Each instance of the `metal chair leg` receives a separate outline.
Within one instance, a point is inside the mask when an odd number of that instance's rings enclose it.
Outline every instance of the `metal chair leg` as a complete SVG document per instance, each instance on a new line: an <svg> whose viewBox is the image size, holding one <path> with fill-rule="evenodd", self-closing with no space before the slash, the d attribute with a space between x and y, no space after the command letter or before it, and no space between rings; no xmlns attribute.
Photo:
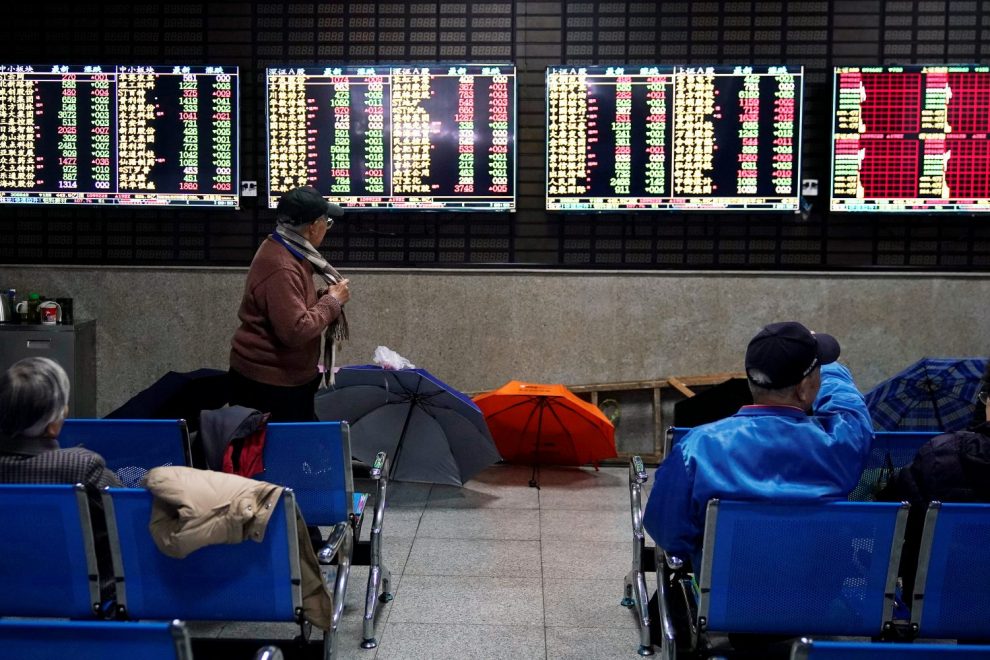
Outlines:
<svg viewBox="0 0 990 660"><path fill-rule="evenodd" d="M634 606L635 602L632 596L632 588L631 573L625 576L624 581L623 597L620 601L620 605L627 608L630 608Z"/></svg>

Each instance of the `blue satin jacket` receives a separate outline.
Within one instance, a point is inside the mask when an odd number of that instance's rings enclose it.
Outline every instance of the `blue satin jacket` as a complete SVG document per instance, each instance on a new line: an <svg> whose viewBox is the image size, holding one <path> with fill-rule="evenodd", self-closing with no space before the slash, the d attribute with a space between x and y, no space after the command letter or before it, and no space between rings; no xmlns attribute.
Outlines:
<svg viewBox="0 0 990 660"><path fill-rule="evenodd" d="M693 429L674 447L656 472L655 481L644 515L644 526L657 544L673 555L692 558L696 571L700 568L700 554L707 501L712 498L779 501L844 499L857 484L870 449L873 433L871 420L863 397L856 388L848 369L834 362L821 368L821 387L814 405L815 416L809 416L797 408L770 406L745 406L731 417Z"/></svg>

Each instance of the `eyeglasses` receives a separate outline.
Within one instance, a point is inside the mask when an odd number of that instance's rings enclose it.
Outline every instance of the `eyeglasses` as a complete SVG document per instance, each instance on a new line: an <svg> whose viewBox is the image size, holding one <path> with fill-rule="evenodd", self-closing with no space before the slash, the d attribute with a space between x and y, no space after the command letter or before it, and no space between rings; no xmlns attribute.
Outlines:
<svg viewBox="0 0 990 660"><path fill-rule="evenodd" d="M978 394L978 398L979 402L983 404L984 406L988 405L988 398L990 398L990 391L986 390L981 390Z"/></svg>

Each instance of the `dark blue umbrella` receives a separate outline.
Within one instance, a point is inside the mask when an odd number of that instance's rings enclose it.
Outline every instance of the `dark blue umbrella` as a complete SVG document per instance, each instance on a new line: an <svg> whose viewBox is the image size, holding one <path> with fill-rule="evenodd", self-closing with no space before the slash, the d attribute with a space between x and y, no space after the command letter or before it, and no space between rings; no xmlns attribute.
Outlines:
<svg viewBox="0 0 990 660"><path fill-rule="evenodd" d="M500 459L483 414L470 398L444 383L423 369L386 370L373 365L343 367L336 373L333 387L320 391L316 397L316 416L323 421L349 421L351 429L351 452L361 462L372 463L378 451L387 451L391 464L390 477L400 481L461 485L482 470Z"/></svg>
<svg viewBox="0 0 990 660"><path fill-rule="evenodd" d="M974 407L987 360L983 358L925 358L878 385L865 396L876 430L897 431L918 431L931 430L950 432L965 428L973 419Z"/></svg>
<svg viewBox="0 0 990 660"><path fill-rule="evenodd" d="M107 419L185 419L191 432L198 430L200 411L220 408L227 404L229 399L228 372L204 368L189 372L168 372L147 388L138 393L117 409L106 415Z"/></svg>

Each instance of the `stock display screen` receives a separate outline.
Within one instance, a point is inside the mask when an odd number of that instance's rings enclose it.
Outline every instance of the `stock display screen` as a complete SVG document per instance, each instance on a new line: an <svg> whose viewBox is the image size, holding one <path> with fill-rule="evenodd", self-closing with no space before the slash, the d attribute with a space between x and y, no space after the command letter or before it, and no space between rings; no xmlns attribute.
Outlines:
<svg viewBox="0 0 990 660"><path fill-rule="evenodd" d="M516 73L513 65L456 64L452 65L342 66L319 68L269 68L267 74L269 161L269 207L275 207L281 194L295 186L310 185L321 191L328 199L350 210L422 210L511 211L515 209Z"/></svg>
<svg viewBox="0 0 990 660"><path fill-rule="evenodd" d="M238 204L238 69L230 66L189 66L1 65L0 70L0 203L102 204L144 206L208 206L236 208Z"/></svg>
<svg viewBox="0 0 990 660"><path fill-rule="evenodd" d="M624 66L552 67L547 70L547 128L546 209L565 211L676 210L761 210L794 212L798 210L803 72L802 67L775 66L693 67L628 65Z"/></svg>
<svg viewBox="0 0 990 660"><path fill-rule="evenodd" d="M832 189L830 207L832 211L898 212L961 212L990 211L990 66L918 66L848 67L835 68L832 144Z"/></svg>

